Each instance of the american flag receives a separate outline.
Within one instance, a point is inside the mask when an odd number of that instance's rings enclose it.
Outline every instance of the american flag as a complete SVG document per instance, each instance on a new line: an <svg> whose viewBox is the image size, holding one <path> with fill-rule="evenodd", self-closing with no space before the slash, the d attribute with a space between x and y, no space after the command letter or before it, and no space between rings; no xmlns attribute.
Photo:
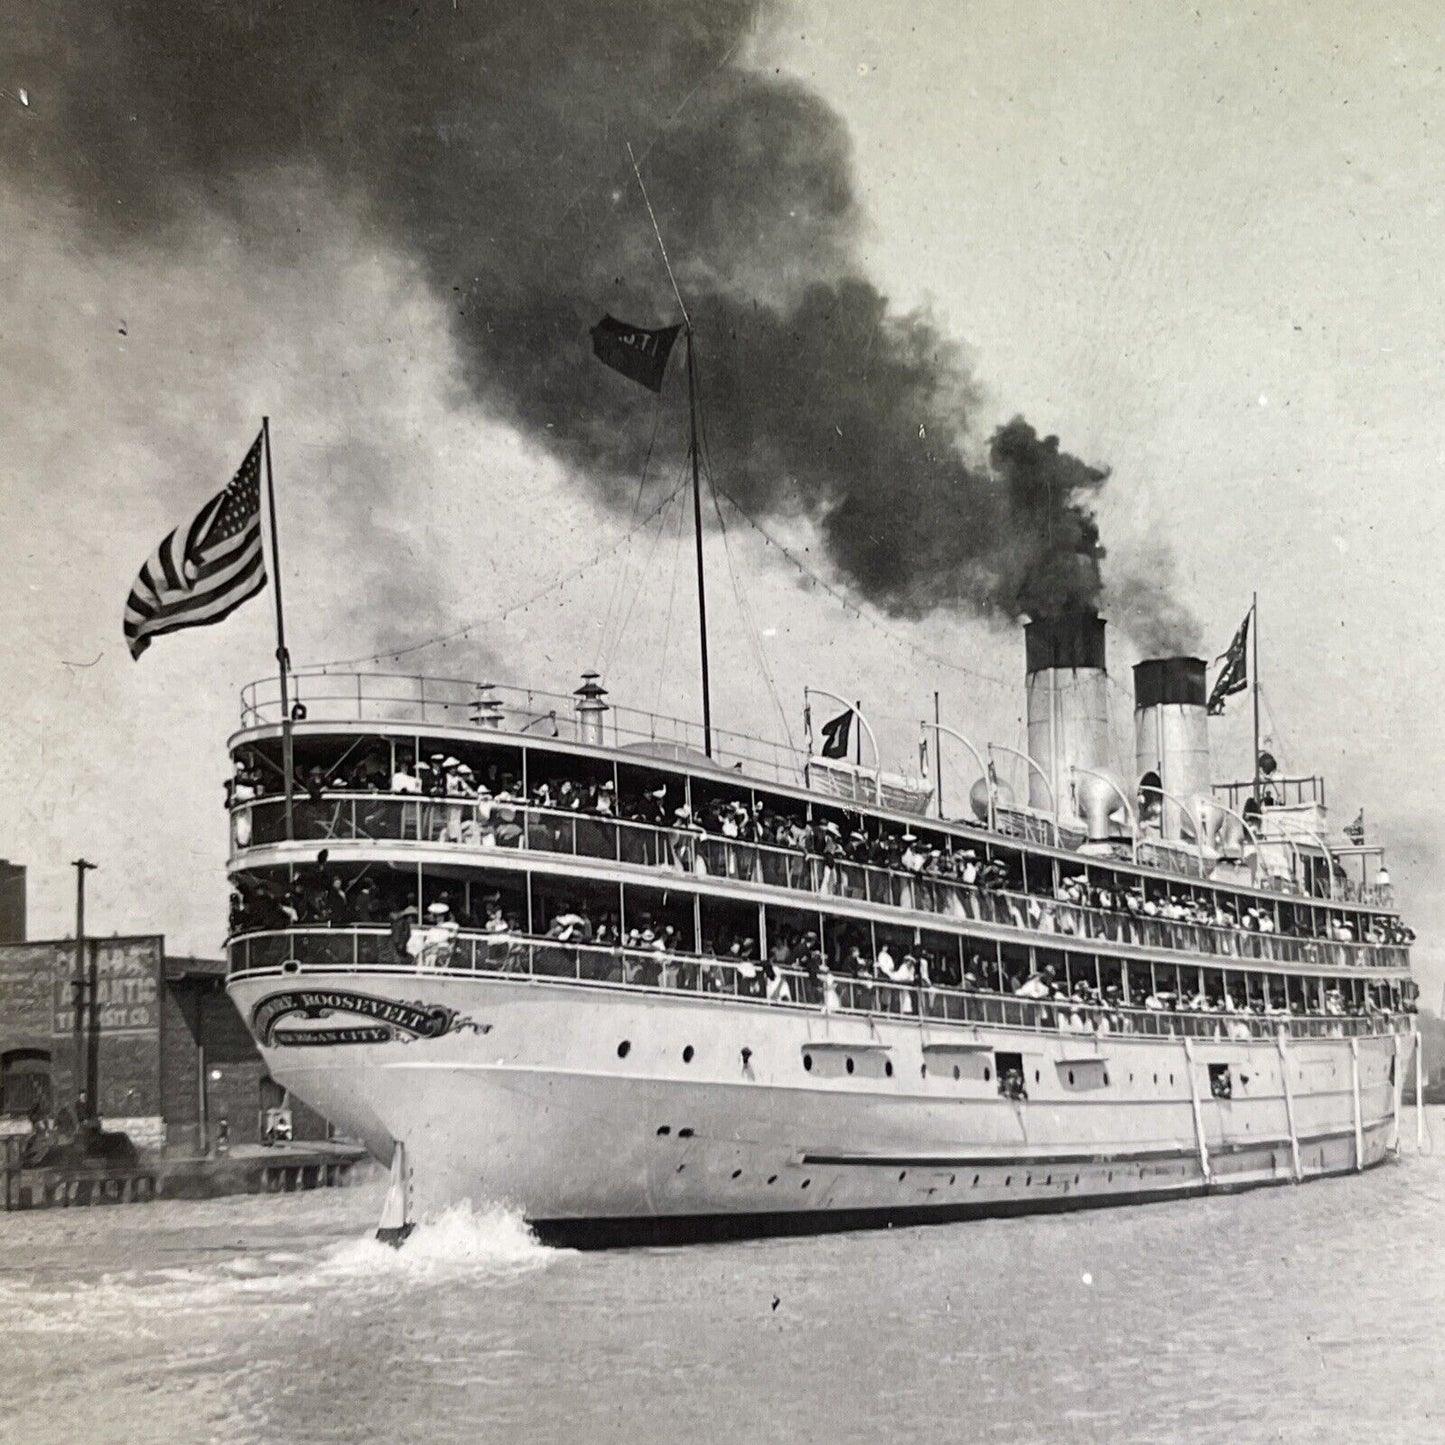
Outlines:
<svg viewBox="0 0 1445 1445"><path fill-rule="evenodd" d="M124 632L132 657L138 659L154 637L181 629L217 623L265 587L266 577L261 538L260 485L263 434L259 434L234 478L186 527L171 531L142 568L125 605Z"/></svg>
<svg viewBox="0 0 1445 1445"><path fill-rule="evenodd" d="M1247 644L1250 625L1253 614L1252 610L1245 617L1227 651L1219 660L1224 664L1218 674L1207 704L1207 714L1220 716L1224 711L1227 697L1247 689Z"/></svg>

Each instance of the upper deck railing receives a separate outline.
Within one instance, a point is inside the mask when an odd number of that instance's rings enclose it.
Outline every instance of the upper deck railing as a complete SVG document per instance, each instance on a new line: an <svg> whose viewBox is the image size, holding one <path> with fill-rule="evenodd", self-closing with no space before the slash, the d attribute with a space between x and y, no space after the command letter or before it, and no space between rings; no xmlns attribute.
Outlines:
<svg viewBox="0 0 1445 1445"><path fill-rule="evenodd" d="M572 943L507 934L462 933L413 957L399 953L386 928L268 930L230 941L230 975L295 973L296 969L479 975L599 985L723 1000L738 999L825 1012L908 1017L934 1022L998 1026L1097 1037L1110 1034L1248 1040L1389 1034L1406 1016L1381 1011L1302 1014L1257 1006L1228 1012L1143 1008L1134 1004L1072 999L1032 999L990 990L967 990L925 982L903 983L788 967L769 969L761 963L705 956Z"/></svg>
<svg viewBox="0 0 1445 1445"><path fill-rule="evenodd" d="M773 740L712 728L712 759L706 757L702 725L691 720L614 705L587 715L592 720L585 728L575 695L434 676L365 672L300 673L291 676L292 711L309 721L403 724L419 728L467 728L484 737L500 734L542 742L552 739L599 746L682 763L690 769L728 774L741 786L761 780L799 789L807 786L809 755L803 750ZM1076 846L1085 835L1048 814L997 803L992 833L1035 845ZM1207 865L1193 846L1144 835L1131 852L1126 845L1112 862L1127 869L1131 861L1169 873L1207 880ZM241 695L242 728L280 725L282 712L278 680L270 677L246 684ZM1335 874L1333 900L1394 907L1388 891ZM1302 879L1259 873L1254 886L1291 897L1316 898ZM834 806L869 806L866 795L845 800L824 791L819 801ZM859 775L864 788L875 786L871 773Z"/></svg>
<svg viewBox="0 0 1445 1445"><path fill-rule="evenodd" d="M1399 945L1306 937L1105 910L1048 896L984 887L946 876L819 856L797 849L727 839L690 826L665 828L603 815L496 801L334 794L318 802L298 802L294 813L297 836L308 841L380 841L435 846L467 853L478 866L501 851L557 854L748 883L935 915L955 925L973 922L1026 930L1047 936L1152 949L1180 950L1214 958L1354 968L1407 966L1409 952ZM236 853L285 841L282 800L269 798L238 804L231 817Z"/></svg>
<svg viewBox="0 0 1445 1445"><path fill-rule="evenodd" d="M506 733L587 743L573 695L443 678L359 673L296 674L291 680L291 698L309 720L389 723L441 728L474 727L481 733ZM652 756L685 754L689 766L707 766L703 729L697 722L611 704L596 717L602 747L650 752ZM742 772L792 786L802 786L807 755L787 745L712 727L712 766L721 771ZM242 691L241 719L244 728L279 724L282 720L279 686L275 678L249 683Z"/></svg>

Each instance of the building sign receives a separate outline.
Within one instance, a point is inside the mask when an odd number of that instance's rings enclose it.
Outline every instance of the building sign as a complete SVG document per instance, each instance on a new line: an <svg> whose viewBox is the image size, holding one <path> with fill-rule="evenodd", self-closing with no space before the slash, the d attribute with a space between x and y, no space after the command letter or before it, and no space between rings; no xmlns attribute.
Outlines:
<svg viewBox="0 0 1445 1445"><path fill-rule="evenodd" d="M155 1032L159 1027L160 1007L156 956L149 950L111 947L108 940L98 940L92 946L97 950L99 1025L102 1035ZM53 989L53 1034L71 1035L75 1027L75 960L73 946L68 950L58 946Z"/></svg>
<svg viewBox="0 0 1445 1445"><path fill-rule="evenodd" d="M490 1031L490 1024L479 1025L444 1006L400 1001L341 989L303 988L282 991L265 997L254 1008L251 1020L252 1032L263 1047L385 1043L397 1039L433 1039L464 1028L481 1034ZM309 1021L331 1020L338 1014L366 1023L339 1021L317 1028L277 1028L284 1020L298 1016Z"/></svg>

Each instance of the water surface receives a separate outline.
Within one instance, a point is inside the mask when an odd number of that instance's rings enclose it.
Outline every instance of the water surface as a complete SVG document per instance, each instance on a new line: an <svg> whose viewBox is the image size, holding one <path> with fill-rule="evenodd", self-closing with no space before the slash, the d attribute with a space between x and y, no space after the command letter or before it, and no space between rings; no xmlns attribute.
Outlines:
<svg viewBox="0 0 1445 1445"><path fill-rule="evenodd" d="M816 1441L1307 1442L1445 1439L1445 1409L1434 1363L1445 1342L1445 1110L1429 1111L1440 1149L1354 1178L1229 1197L1071 1215L713 1246L584 1254L543 1249L504 1211L458 1209L422 1227L399 1253L371 1242L381 1186L298 1195L0 1216L0 1374L6 1397L0 1438L29 1442L375 1442Z"/></svg>

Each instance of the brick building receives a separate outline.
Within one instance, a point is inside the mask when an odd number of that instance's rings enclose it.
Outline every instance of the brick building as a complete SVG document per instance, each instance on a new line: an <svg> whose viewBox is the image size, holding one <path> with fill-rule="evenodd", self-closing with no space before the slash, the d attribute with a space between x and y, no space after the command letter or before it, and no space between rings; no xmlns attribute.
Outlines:
<svg viewBox="0 0 1445 1445"><path fill-rule="evenodd" d="M140 1149L203 1152L225 1118L232 1143L259 1141L265 1108L282 1103L283 1091L269 1079L250 1035L224 992L225 962L168 955L162 935L88 939L99 969L99 1104L105 1126L126 1131ZM52 1114L77 1101L84 1079L84 1045L75 1028L76 942L72 940L0 943L0 1133L24 1133L34 1108ZM326 1138L324 1121L292 1100L296 1138Z"/></svg>
<svg viewBox="0 0 1445 1445"><path fill-rule="evenodd" d="M21 942L27 937L27 915L26 870L23 865L12 864L8 860L0 859L0 942Z"/></svg>

